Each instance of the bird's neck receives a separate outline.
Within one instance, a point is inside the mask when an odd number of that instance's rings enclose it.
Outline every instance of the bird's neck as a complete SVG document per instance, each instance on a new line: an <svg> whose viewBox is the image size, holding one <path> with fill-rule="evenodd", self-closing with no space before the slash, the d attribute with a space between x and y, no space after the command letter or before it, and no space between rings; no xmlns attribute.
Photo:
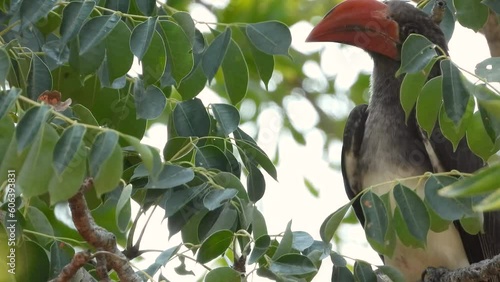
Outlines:
<svg viewBox="0 0 500 282"><path fill-rule="evenodd" d="M398 107L402 109L400 103L400 89L403 77L402 75L399 77L395 77L396 72L400 66L400 62L378 54L372 54L374 62L374 68L372 76L372 92L370 104L373 107L382 106L386 108L389 107Z"/></svg>

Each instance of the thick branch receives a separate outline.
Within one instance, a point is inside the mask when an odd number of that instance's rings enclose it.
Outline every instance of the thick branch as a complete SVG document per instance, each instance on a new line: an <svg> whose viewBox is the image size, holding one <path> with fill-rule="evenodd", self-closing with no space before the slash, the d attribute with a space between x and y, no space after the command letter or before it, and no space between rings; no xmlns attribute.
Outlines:
<svg viewBox="0 0 500 282"><path fill-rule="evenodd" d="M431 267L426 270L423 276L423 282L478 282L497 281L498 277L500 277L500 254L493 258L484 260L466 267L454 270L450 270L442 268L433 268Z"/></svg>
<svg viewBox="0 0 500 282"><path fill-rule="evenodd" d="M490 10L488 19L486 23L480 32L483 33L487 41L490 51L491 57L500 57L500 25L497 16L494 12Z"/></svg>
<svg viewBox="0 0 500 282"><path fill-rule="evenodd" d="M64 267L59 274L52 282L63 282L70 281L72 277L76 274L78 270L86 264L91 258L91 253L88 251L83 251L75 254L71 262Z"/></svg>
<svg viewBox="0 0 500 282"><path fill-rule="evenodd" d="M140 277L135 274L127 259L117 247L116 240L114 234L99 226L95 222L86 203L83 193L91 187L93 183L91 178L87 178L84 182L80 190L76 195L69 199L69 206L71 210L74 224L81 236L91 245L98 250L102 250L111 254L105 256L107 262L117 273L121 281L142 281Z"/></svg>

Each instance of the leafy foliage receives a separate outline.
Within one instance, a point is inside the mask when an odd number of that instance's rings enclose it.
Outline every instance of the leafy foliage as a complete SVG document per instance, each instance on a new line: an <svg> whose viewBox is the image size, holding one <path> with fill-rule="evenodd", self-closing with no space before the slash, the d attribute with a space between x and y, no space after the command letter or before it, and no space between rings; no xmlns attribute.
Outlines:
<svg viewBox="0 0 500 282"><path fill-rule="evenodd" d="M284 8L282 0L266 1L258 6L246 1L221 9L212 7L220 24L195 21L187 11L189 1L173 1L160 5L153 1L108 0L104 1L0 0L0 88L0 169L1 219L12 216L17 220L16 247L18 269L13 277L14 281L45 281L56 277L74 256L75 250L92 248L74 229L61 222L57 209L76 194L85 179L92 177L94 188L84 194L96 223L115 235L128 259L132 260L143 253L138 223L145 212L160 208L168 222L169 237L180 234L183 243L162 250L149 267L136 272L142 279L163 278L162 267L179 262L176 273L189 276L184 260L188 257L209 269L204 281L238 281L255 274L279 281L311 281L328 255L334 264L332 277L341 281L371 280L376 276L368 263L356 259L352 268L341 255L332 251L331 242L354 200L332 213L320 228L321 241L302 231L293 231L291 220L280 235L268 234L266 221L257 204L266 194L266 176L279 179L275 163L260 146L255 137L245 131L245 123L256 121L258 114L246 115L243 103L250 101L259 111L265 104L285 108L285 97L301 88L322 118L317 127L327 133L327 143L340 139L344 118L335 118L321 106L322 94L336 91L330 81L319 89L308 87L301 68L310 59L291 48L292 38L288 26L296 22L297 10L302 9L301 18L320 14L329 9L332 1L324 1L312 7L302 8L296 2ZM465 136L472 150L486 161L500 149L500 95L490 84L498 81L499 62L492 57L478 64L475 71L481 82L473 85L464 78L459 67L442 55L426 38L411 36L403 46L400 75L404 75L401 101L408 116L415 106L419 124L430 134L437 120L449 139L455 143ZM395 183L391 195L378 196L369 189L359 196L367 221L365 231L371 246L381 254L392 254L396 236L409 244L424 246L427 230L442 230L453 220L467 220L472 227L479 226L476 210L499 209L500 203L496 177L500 166L494 165L472 176L462 175L463 179L442 175L419 176L425 183L425 200L401 184ZM493 1L470 3L456 0L457 18L461 24L476 30L482 26L488 7L498 12ZM166 125L162 133L168 139L162 151L140 142L154 123ZM369 76L361 74L350 90L350 99L356 103L365 102ZM304 143L303 132L294 126L287 111L283 111L285 126L298 143ZM442 25L449 40L455 24L453 5L448 6ZM429 71L439 60L443 73L442 77L425 82ZM377 269L395 281L403 281L398 272L386 265ZM207 102L202 93L207 87L216 92L222 102ZM0 242L7 242L11 234L5 219L0 230ZM82 267L80 275L96 275L95 271ZM6 259L8 251L2 243L0 256ZM134 219L131 205L139 205L139 212ZM12 190L11 175L15 175L16 185ZM391 206L389 196L395 197L396 205ZM462 196L453 200L442 195ZM472 113L476 103L480 111ZM7 273L3 262L0 271ZM244 271L250 266L257 271Z"/></svg>

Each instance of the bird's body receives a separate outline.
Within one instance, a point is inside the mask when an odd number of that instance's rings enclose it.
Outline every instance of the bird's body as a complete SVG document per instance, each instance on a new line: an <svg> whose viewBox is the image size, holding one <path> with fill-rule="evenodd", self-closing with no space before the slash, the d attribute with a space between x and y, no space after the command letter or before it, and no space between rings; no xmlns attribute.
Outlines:
<svg viewBox="0 0 500 282"><path fill-rule="evenodd" d="M371 81L372 93L369 105L358 105L351 113L346 124L342 154L342 170L347 195L352 199L365 188L374 186L373 191L380 195L390 192L394 185L391 181L421 175L427 172L441 172L455 169L464 172L472 172L484 166L483 162L468 149L466 142L462 140L454 152L450 142L445 139L437 125L429 139L417 124L414 111L405 121L405 114L401 105L399 93L403 77L394 76L400 67L399 54L402 42L411 33L420 33L439 46L446 52L447 46L443 33L427 14L406 3L395 1L378 2L374 0L347 0L329 12L310 34L308 41L331 41L349 44L366 49L374 60L374 68ZM397 241L393 256L383 258L385 264L398 268L408 281L419 281L424 270L430 266L456 269L492 256L500 252L500 213L485 215L485 235L471 235L466 233L458 223L450 224L446 231L437 233L430 231L427 236L427 244L425 249L406 246ZM401 183L413 189L423 198L423 181L412 180ZM363 225L365 220L359 201L354 203L355 213ZM429 73L429 79L441 74L437 63ZM395 207L393 198L391 208Z"/></svg>

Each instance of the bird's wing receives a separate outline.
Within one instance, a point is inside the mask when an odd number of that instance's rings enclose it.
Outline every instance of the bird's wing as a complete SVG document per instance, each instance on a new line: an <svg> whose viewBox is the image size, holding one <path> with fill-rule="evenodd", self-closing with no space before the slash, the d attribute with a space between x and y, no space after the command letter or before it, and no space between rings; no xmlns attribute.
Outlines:
<svg viewBox="0 0 500 282"><path fill-rule="evenodd" d="M465 137L460 142L454 152L451 142L444 137L439 127L436 125L429 139L422 134L424 143L434 168L434 172L439 172L455 170L463 172L471 173L485 166L484 162L469 149ZM484 214L484 223L483 228L484 232L477 235L471 235L464 230L457 221L455 224L459 232L463 242L464 248L471 263L477 262L489 258L491 258L500 253L500 211L490 212Z"/></svg>
<svg viewBox="0 0 500 282"><path fill-rule="evenodd" d="M365 128L365 123L368 116L368 111L367 109L368 105L364 104L355 107L351 112L347 120L344 131L342 152L341 157L341 166L345 189L349 199L353 199L363 188L359 180L358 169L357 170L360 150ZM353 205L354 211L362 226L364 226L364 216L358 199Z"/></svg>

